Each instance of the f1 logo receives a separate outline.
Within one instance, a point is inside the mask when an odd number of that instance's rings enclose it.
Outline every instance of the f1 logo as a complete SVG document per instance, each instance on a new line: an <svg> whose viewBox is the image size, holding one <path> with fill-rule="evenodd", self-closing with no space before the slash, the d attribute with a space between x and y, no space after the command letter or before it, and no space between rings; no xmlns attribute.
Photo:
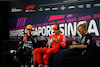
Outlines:
<svg viewBox="0 0 100 67"><path fill-rule="evenodd" d="M26 10L33 9L34 9L35 5L28 5L26 8Z"/></svg>

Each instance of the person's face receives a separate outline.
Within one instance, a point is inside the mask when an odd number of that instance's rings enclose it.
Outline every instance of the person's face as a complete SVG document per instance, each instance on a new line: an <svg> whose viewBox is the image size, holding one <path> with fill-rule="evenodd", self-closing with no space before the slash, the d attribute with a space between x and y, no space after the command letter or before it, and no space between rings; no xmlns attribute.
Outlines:
<svg viewBox="0 0 100 67"><path fill-rule="evenodd" d="M79 27L77 29L81 35L84 35L84 31L83 28Z"/></svg>
<svg viewBox="0 0 100 67"><path fill-rule="evenodd" d="M54 30L54 33L57 34L61 31L59 30Z"/></svg>
<svg viewBox="0 0 100 67"><path fill-rule="evenodd" d="M31 34L31 30L30 29L26 29L27 34Z"/></svg>

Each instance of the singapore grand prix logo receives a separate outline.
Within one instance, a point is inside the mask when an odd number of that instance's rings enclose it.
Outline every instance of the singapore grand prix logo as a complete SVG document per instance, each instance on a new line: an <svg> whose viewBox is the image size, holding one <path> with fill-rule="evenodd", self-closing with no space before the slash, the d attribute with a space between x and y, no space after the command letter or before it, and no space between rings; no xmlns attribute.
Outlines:
<svg viewBox="0 0 100 67"><path fill-rule="evenodd" d="M35 5L28 5L25 10L25 12L35 12L34 7L35 9Z"/></svg>

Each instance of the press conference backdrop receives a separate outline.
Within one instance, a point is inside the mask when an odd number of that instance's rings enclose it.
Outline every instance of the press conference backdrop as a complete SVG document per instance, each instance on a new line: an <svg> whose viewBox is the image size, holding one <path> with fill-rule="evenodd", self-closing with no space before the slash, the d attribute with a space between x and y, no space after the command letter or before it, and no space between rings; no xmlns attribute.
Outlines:
<svg viewBox="0 0 100 67"><path fill-rule="evenodd" d="M26 33L26 29L25 28L27 24L32 24L33 26L33 28L32 35L41 36L49 36L54 33L52 28L55 24L59 24L60 28L60 32L66 36L68 37L72 37L78 35L76 34L80 35L79 34L77 30L77 26L85 22L87 22L87 29L88 31L93 37L95 39L99 42L100 42L100 0L17 0L15 1L10 1L9 4L9 34L10 40L20 40L23 35L24 37L24 33Z"/></svg>

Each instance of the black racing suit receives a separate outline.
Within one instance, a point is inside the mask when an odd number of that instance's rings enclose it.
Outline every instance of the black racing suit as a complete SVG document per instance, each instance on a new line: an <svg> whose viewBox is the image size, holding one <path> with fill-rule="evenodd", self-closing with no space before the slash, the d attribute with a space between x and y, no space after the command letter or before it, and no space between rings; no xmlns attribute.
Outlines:
<svg viewBox="0 0 100 67"><path fill-rule="evenodd" d="M21 41L19 43L19 48L18 46L17 53L18 59L21 65L22 64L29 64L29 58L31 55L31 50L34 50L33 45L34 47L37 41L35 36L29 35L31 36L28 36L26 43L24 40L23 42L21 38ZM27 35L26 33L25 35Z"/></svg>

